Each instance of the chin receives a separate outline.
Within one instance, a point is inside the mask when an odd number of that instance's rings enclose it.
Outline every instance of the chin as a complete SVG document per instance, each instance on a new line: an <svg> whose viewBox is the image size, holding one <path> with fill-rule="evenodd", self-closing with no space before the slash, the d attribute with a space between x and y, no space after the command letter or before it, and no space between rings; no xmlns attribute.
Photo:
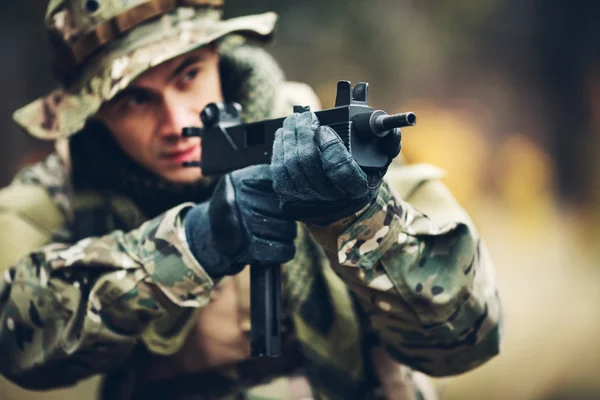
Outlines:
<svg viewBox="0 0 600 400"><path fill-rule="evenodd" d="M194 183L202 179L203 177L201 170L198 168L191 167L189 168L179 168L175 171L171 171L164 173L160 174L163 178L173 183L182 184L187 184Z"/></svg>

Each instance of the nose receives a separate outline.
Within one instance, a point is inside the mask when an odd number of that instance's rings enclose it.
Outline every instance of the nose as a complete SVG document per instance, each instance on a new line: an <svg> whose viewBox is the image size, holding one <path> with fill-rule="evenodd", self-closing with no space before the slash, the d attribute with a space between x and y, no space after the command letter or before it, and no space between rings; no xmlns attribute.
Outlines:
<svg viewBox="0 0 600 400"><path fill-rule="evenodd" d="M166 94L163 99L163 101L158 131L158 135L164 138L170 138L181 137L184 127L199 126L200 122L199 114L180 97L175 94Z"/></svg>

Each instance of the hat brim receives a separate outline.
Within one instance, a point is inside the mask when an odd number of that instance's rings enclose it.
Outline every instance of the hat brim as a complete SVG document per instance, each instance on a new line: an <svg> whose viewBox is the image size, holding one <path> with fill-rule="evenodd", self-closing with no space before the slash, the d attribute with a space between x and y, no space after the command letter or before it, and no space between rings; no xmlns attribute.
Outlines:
<svg viewBox="0 0 600 400"><path fill-rule="evenodd" d="M61 88L50 93L17 110L13 115L14 121L32 136L44 140L55 140L65 138L81 130L85 125L88 119L98 111L103 103L111 99L120 91L126 87L137 77L154 66L187 53L232 33L239 33L265 39L269 39L273 33L278 16L272 12L229 19L210 21L205 18L185 16L180 10L138 28L114 45L102 52L100 57L91 61L74 88L69 90Z"/></svg>

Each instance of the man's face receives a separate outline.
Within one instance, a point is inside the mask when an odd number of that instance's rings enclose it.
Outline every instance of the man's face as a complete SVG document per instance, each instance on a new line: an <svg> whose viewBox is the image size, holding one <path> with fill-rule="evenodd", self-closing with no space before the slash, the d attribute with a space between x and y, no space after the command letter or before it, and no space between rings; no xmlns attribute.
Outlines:
<svg viewBox="0 0 600 400"><path fill-rule="evenodd" d="M223 101L218 65L219 60L217 51L211 47L204 47L195 51L166 62L155 67L141 75L111 101L103 105L97 116L109 129L125 153L140 165L166 179L178 183L193 183L202 177L200 169L181 167L184 161L199 161L201 157L200 138L182 138L182 128L192 126L201 126L200 113L208 103Z"/></svg>

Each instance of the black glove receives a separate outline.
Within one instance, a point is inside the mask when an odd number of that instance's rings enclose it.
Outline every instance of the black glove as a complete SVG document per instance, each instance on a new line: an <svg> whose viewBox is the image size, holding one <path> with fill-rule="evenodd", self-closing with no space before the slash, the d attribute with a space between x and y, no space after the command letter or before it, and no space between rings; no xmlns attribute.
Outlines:
<svg viewBox="0 0 600 400"><path fill-rule="evenodd" d="M268 165L259 165L245 168L225 175L218 184L210 200L191 209L185 217L185 228L187 240L193 255L212 278L217 278L227 275L236 275L246 264L261 263L272 263L281 264L293 259L295 252L296 222L284 216L279 203L279 199L273 189L270 169Z"/></svg>
<svg viewBox="0 0 600 400"><path fill-rule="evenodd" d="M364 207L376 198L380 185L390 163L399 152L401 147L400 130L393 131L386 137L384 145L389 156L389 161L383 168L367 173L360 168L333 129L327 126L321 126L315 113L305 112L301 114L294 114L285 119L282 127L276 132L273 150L271 169L273 176L274 189L279 194L283 211L296 220L314 224L325 225L350 215Z"/></svg>

